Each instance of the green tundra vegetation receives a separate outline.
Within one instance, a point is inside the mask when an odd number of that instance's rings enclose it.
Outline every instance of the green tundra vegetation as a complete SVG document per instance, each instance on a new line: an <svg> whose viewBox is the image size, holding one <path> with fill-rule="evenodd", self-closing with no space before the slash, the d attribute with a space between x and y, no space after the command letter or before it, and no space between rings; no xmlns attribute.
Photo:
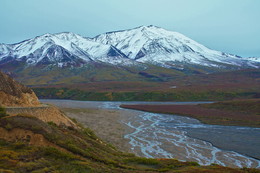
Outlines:
<svg viewBox="0 0 260 173"><path fill-rule="evenodd" d="M52 172L71 173L77 172L81 173L88 172L141 172L191 172L196 173L200 172L221 173L255 173L260 172L260 170L256 169L244 168L240 169L223 167L218 165L201 166L194 162L182 162L175 159L152 159L136 157L135 155L119 151L111 145L106 143L100 139L90 130L79 125L79 128L75 128L63 126L58 126L51 122L45 123L34 117L24 116L20 115L16 116L5 117L0 119L0 127L5 130L7 134L15 131L19 134L19 131L28 132L29 131L35 134L41 135L49 142L44 145L44 143L40 146L29 144L32 137L27 135L26 138L17 138L13 141L6 141L0 138L0 172L12 173L13 172L25 173L29 172L38 173Z"/></svg>
<svg viewBox="0 0 260 173"><path fill-rule="evenodd" d="M136 79L126 80L126 77L122 77L125 81L119 80L113 80L97 81L73 82L69 84L65 82L58 84L48 84L42 85L35 83L28 83L40 98L71 99L79 100L122 101L219 101L235 99L260 98L260 82L259 78L260 74L260 70L242 70L240 71L225 72L219 73L188 75L183 75L179 74L171 75L171 79L163 79L162 77L155 80L148 80L150 81ZM140 73L143 75L153 77L156 73L146 72L148 71ZM158 76L161 75L166 77L169 75L163 74L156 74Z"/></svg>
<svg viewBox="0 0 260 173"><path fill-rule="evenodd" d="M0 106L0 118L3 117L8 116L8 114L6 112L5 108Z"/></svg>
<svg viewBox="0 0 260 173"><path fill-rule="evenodd" d="M180 90L174 91L138 91L122 92L124 91L118 92L104 92L86 91L78 89L62 88L33 88L34 91L39 98L56 99L66 99L92 101L214 101L218 100L220 101L224 100L253 98L257 96L260 92L254 91L235 90L231 91L217 90L211 91L213 90L197 91Z"/></svg>

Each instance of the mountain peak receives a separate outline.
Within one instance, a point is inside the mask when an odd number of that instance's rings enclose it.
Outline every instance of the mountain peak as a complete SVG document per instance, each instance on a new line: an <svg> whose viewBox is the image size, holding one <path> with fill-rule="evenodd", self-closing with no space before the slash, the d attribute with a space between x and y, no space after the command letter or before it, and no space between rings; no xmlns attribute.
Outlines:
<svg viewBox="0 0 260 173"><path fill-rule="evenodd" d="M104 44L110 44L114 46L120 50L130 58L132 59L136 59L140 58L140 55L144 55L144 51L150 49L155 49L152 51L160 51L162 50L168 54L170 51L168 50L177 49L184 44L191 43L195 45L201 49L206 49L205 47L188 38L183 35L176 32L166 30L162 28L152 25L147 26L141 26L132 29L102 34L94 38L94 40L100 42ZM177 52L180 50L174 50ZM158 47L158 45L162 45Z"/></svg>
<svg viewBox="0 0 260 173"><path fill-rule="evenodd" d="M52 35L55 36L59 36L57 37L61 36L69 38L70 37L83 37L81 36L78 34L77 34L70 32L59 32L61 33L56 33Z"/></svg>
<svg viewBox="0 0 260 173"><path fill-rule="evenodd" d="M152 29L152 28L157 29L161 29L163 28L153 25L142 25L138 27L136 27L136 28L147 29L147 28ZM131 30L131 29L130 28L130 30ZM134 28L134 29L135 29L135 28Z"/></svg>
<svg viewBox="0 0 260 173"><path fill-rule="evenodd" d="M183 35L177 32L171 31L152 25L147 26L140 26L136 28L121 31L111 32L99 35L93 39L96 41L104 44L108 44L112 45L121 51L127 56L131 59L144 63L148 63L165 67L170 68L174 68L178 64L195 64L199 65L212 67L217 68L221 68L227 65L243 66L247 64L252 67L252 64L248 64L246 60L244 61L236 56L224 53L210 49Z"/></svg>
<svg viewBox="0 0 260 173"><path fill-rule="evenodd" d="M53 35L49 33L45 33L47 34L44 34L40 36L37 36L40 37L51 37ZM37 38L37 37L36 37L36 38Z"/></svg>
<svg viewBox="0 0 260 173"><path fill-rule="evenodd" d="M60 39L66 41L71 41L71 39L78 39L83 38L83 37L77 34L70 32L59 32L61 33L56 33L52 34L48 33L38 36L32 39L29 40L55 40ZM25 41L27 41L26 39Z"/></svg>

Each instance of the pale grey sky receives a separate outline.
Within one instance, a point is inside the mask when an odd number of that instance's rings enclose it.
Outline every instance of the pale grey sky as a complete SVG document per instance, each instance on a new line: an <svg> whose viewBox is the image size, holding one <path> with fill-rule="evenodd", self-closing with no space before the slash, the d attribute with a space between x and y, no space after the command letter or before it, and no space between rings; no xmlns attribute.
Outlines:
<svg viewBox="0 0 260 173"><path fill-rule="evenodd" d="M143 25L155 25L170 30L179 32L210 48L228 53L236 54L242 56L260 56L260 0L41 0L0 0L0 15L1 19L0 30L0 43L14 43L40 35L47 33L55 33L67 31L72 32L88 37L93 37L99 34L110 31L128 29Z"/></svg>

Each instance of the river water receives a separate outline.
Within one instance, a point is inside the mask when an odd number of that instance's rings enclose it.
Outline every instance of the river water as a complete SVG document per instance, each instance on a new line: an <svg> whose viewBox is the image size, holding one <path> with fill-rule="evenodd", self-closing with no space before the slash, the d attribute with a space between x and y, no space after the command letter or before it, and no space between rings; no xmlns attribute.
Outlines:
<svg viewBox="0 0 260 173"><path fill-rule="evenodd" d="M230 126L210 125L204 124L195 119L182 116L153 113L123 109L119 107L122 104L192 104L205 103L203 102L122 102L83 101L59 100L42 100L40 101L54 104L60 107L81 108L91 108L121 110L121 112L129 112L134 113L133 116L121 119L121 122L133 130L125 135L124 138L128 139L131 147L131 151L139 156L151 158L175 158L184 161L195 161L202 165L209 165L213 163L225 166L236 167L245 167L260 168L260 128Z"/></svg>

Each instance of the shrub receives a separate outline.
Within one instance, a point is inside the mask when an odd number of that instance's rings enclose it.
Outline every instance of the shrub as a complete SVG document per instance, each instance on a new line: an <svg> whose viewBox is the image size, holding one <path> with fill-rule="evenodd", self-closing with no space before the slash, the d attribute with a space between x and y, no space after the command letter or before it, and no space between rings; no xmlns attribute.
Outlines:
<svg viewBox="0 0 260 173"><path fill-rule="evenodd" d="M70 118L73 122L77 124L78 123L76 119L74 118Z"/></svg>
<svg viewBox="0 0 260 173"><path fill-rule="evenodd" d="M6 173L16 173L14 171L10 170L0 169L0 172L3 173L1 172Z"/></svg>
<svg viewBox="0 0 260 173"><path fill-rule="evenodd" d="M8 116L10 116L6 113L6 109L5 108L0 106L0 118L2 118Z"/></svg>
<svg viewBox="0 0 260 173"><path fill-rule="evenodd" d="M17 149L22 149L27 146L26 145L24 142L18 141L14 143L14 148Z"/></svg>
<svg viewBox="0 0 260 173"><path fill-rule="evenodd" d="M85 128L81 131L83 131L83 135L84 134L95 140L97 139L97 137L94 132L90 129L89 128Z"/></svg>
<svg viewBox="0 0 260 173"><path fill-rule="evenodd" d="M54 122L50 121L48 122L47 123L47 124L53 127L57 127L57 126Z"/></svg>
<svg viewBox="0 0 260 173"><path fill-rule="evenodd" d="M159 165L160 163L158 160L149 158L142 158L136 157L134 158L126 159L125 162L128 163L134 163L148 165Z"/></svg>
<svg viewBox="0 0 260 173"><path fill-rule="evenodd" d="M5 129L9 131L13 129L13 126L9 123L7 123L4 127Z"/></svg>
<svg viewBox="0 0 260 173"><path fill-rule="evenodd" d="M58 149L51 147L45 147L42 149L43 151L44 156L50 157L55 159L59 159L65 161L69 161L75 159L75 157L71 154L64 152L58 150Z"/></svg>

